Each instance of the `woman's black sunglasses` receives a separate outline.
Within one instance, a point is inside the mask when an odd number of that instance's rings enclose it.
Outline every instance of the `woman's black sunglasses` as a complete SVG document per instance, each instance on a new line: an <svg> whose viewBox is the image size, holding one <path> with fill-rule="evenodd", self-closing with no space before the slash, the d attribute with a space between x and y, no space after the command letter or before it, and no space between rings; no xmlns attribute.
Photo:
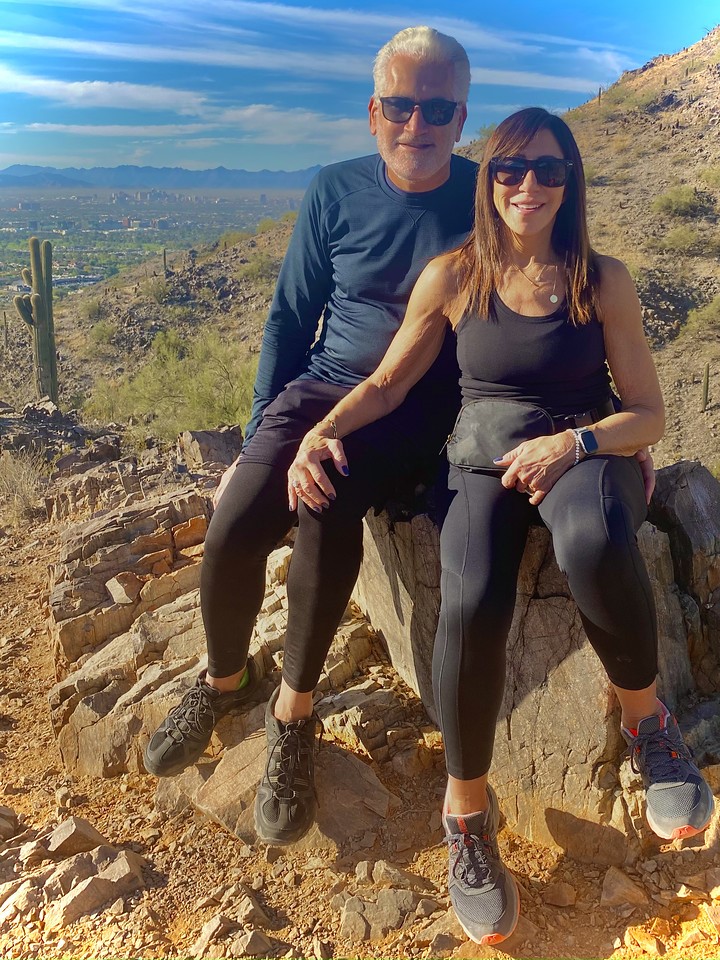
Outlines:
<svg viewBox="0 0 720 960"><path fill-rule="evenodd" d="M543 157L533 160L518 156L493 157L490 162L490 170L496 182L501 185L508 186L517 186L523 181L529 170L533 171L539 184L546 187L563 187L573 166L571 162L564 159L552 157Z"/></svg>
<svg viewBox="0 0 720 960"><path fill-rule="evenodd" d="M458 103L440 98L435 98L418 102L406 97L379 97L384 118L390 122L399 123L406 123L412 115L416 106L420 108L424 120L427 124L435 126L444 126L451 122L455 113Z"/></svg>

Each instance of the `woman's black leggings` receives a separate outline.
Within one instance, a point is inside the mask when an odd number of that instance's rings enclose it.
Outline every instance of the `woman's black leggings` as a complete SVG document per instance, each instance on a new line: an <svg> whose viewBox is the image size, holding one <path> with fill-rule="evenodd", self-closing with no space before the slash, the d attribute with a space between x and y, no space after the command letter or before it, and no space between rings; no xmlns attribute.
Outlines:
<svg viewBox="0 0 720 960"><path fill-rule="evenodd" d="M505 489L497 476L450 468L450 503L441 534L442 602L433 660L434 696L444 740L449 774L460 779L473 779L486 773L490 767L496 722L504 693L506 644L514 609L518 574L530 524L539 516L551 533L558 566L566 575L587 635L613 684L624 689L642 689L652 684L657 672L657 641L655 611L650 584L635 536L647 513L640 467L632 458L598 455L586 459L562 475L538 507L530 506L528 495Z"/></svg>

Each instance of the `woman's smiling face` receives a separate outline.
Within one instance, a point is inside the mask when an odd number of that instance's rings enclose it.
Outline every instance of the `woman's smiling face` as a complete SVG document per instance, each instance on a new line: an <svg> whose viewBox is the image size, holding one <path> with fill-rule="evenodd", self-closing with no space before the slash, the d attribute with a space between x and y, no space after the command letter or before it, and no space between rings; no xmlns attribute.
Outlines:
<svg viewBox="0 0 720 960"><path fill-rule="evenodd" d="M519 237L535 237L544 232L551 234L555 218L564 197L564 187L546 187L538 184L534 170L529 170L520 184L512 186L500 184L493 180L493 199L495 207L509 231ZM533 160L543 157L564 158L559 143L548 129L541 129L518 155Z"/></svg>

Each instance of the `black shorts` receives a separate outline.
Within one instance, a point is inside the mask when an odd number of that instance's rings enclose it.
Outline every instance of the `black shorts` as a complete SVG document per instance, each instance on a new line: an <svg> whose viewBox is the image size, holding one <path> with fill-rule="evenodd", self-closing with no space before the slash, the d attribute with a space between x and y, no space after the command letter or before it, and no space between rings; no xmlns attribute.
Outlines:
<svg viewBox="0 0 720 960"><path fill-rule="evenodd" d="M343 438L343 444L350 469L362 459L364 469L373 466L387 478L385 497L392 496L419 482L429 483L435 477L441 452L459 409L459 393L456 382L438 379L419 383L395 411ZM287 471L305 434L319 421L324 418L341 398L350 392L350 388L308 378L292 381L266 409L258 428L242 455L247 461L263 463Z"/></svg>

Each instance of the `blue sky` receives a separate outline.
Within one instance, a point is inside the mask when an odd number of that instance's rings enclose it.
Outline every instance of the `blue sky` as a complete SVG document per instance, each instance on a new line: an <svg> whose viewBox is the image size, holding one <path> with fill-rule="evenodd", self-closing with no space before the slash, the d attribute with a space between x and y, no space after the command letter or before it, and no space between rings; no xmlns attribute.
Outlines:
<svg viewBox="0 0 720 960"><path fill-rule="evenodd" d="M523 105L539 104L559 111L583 102L626 70L637 67L659 53L671 53L695 42L720 21L718 0L607 0L586 4L579 0L499 0L495 2L424 0L390 6L382 0L358 0L354 6L325 0L304 3L237 0L77 0L37 2L0 0L0 169L15 163L67 166L134 164L163 166L295 169L371 152L374 144L367 130L366 114L373 54L398 28L424 22L458 38L468 50L473 77L465 139Z"/></svg>

